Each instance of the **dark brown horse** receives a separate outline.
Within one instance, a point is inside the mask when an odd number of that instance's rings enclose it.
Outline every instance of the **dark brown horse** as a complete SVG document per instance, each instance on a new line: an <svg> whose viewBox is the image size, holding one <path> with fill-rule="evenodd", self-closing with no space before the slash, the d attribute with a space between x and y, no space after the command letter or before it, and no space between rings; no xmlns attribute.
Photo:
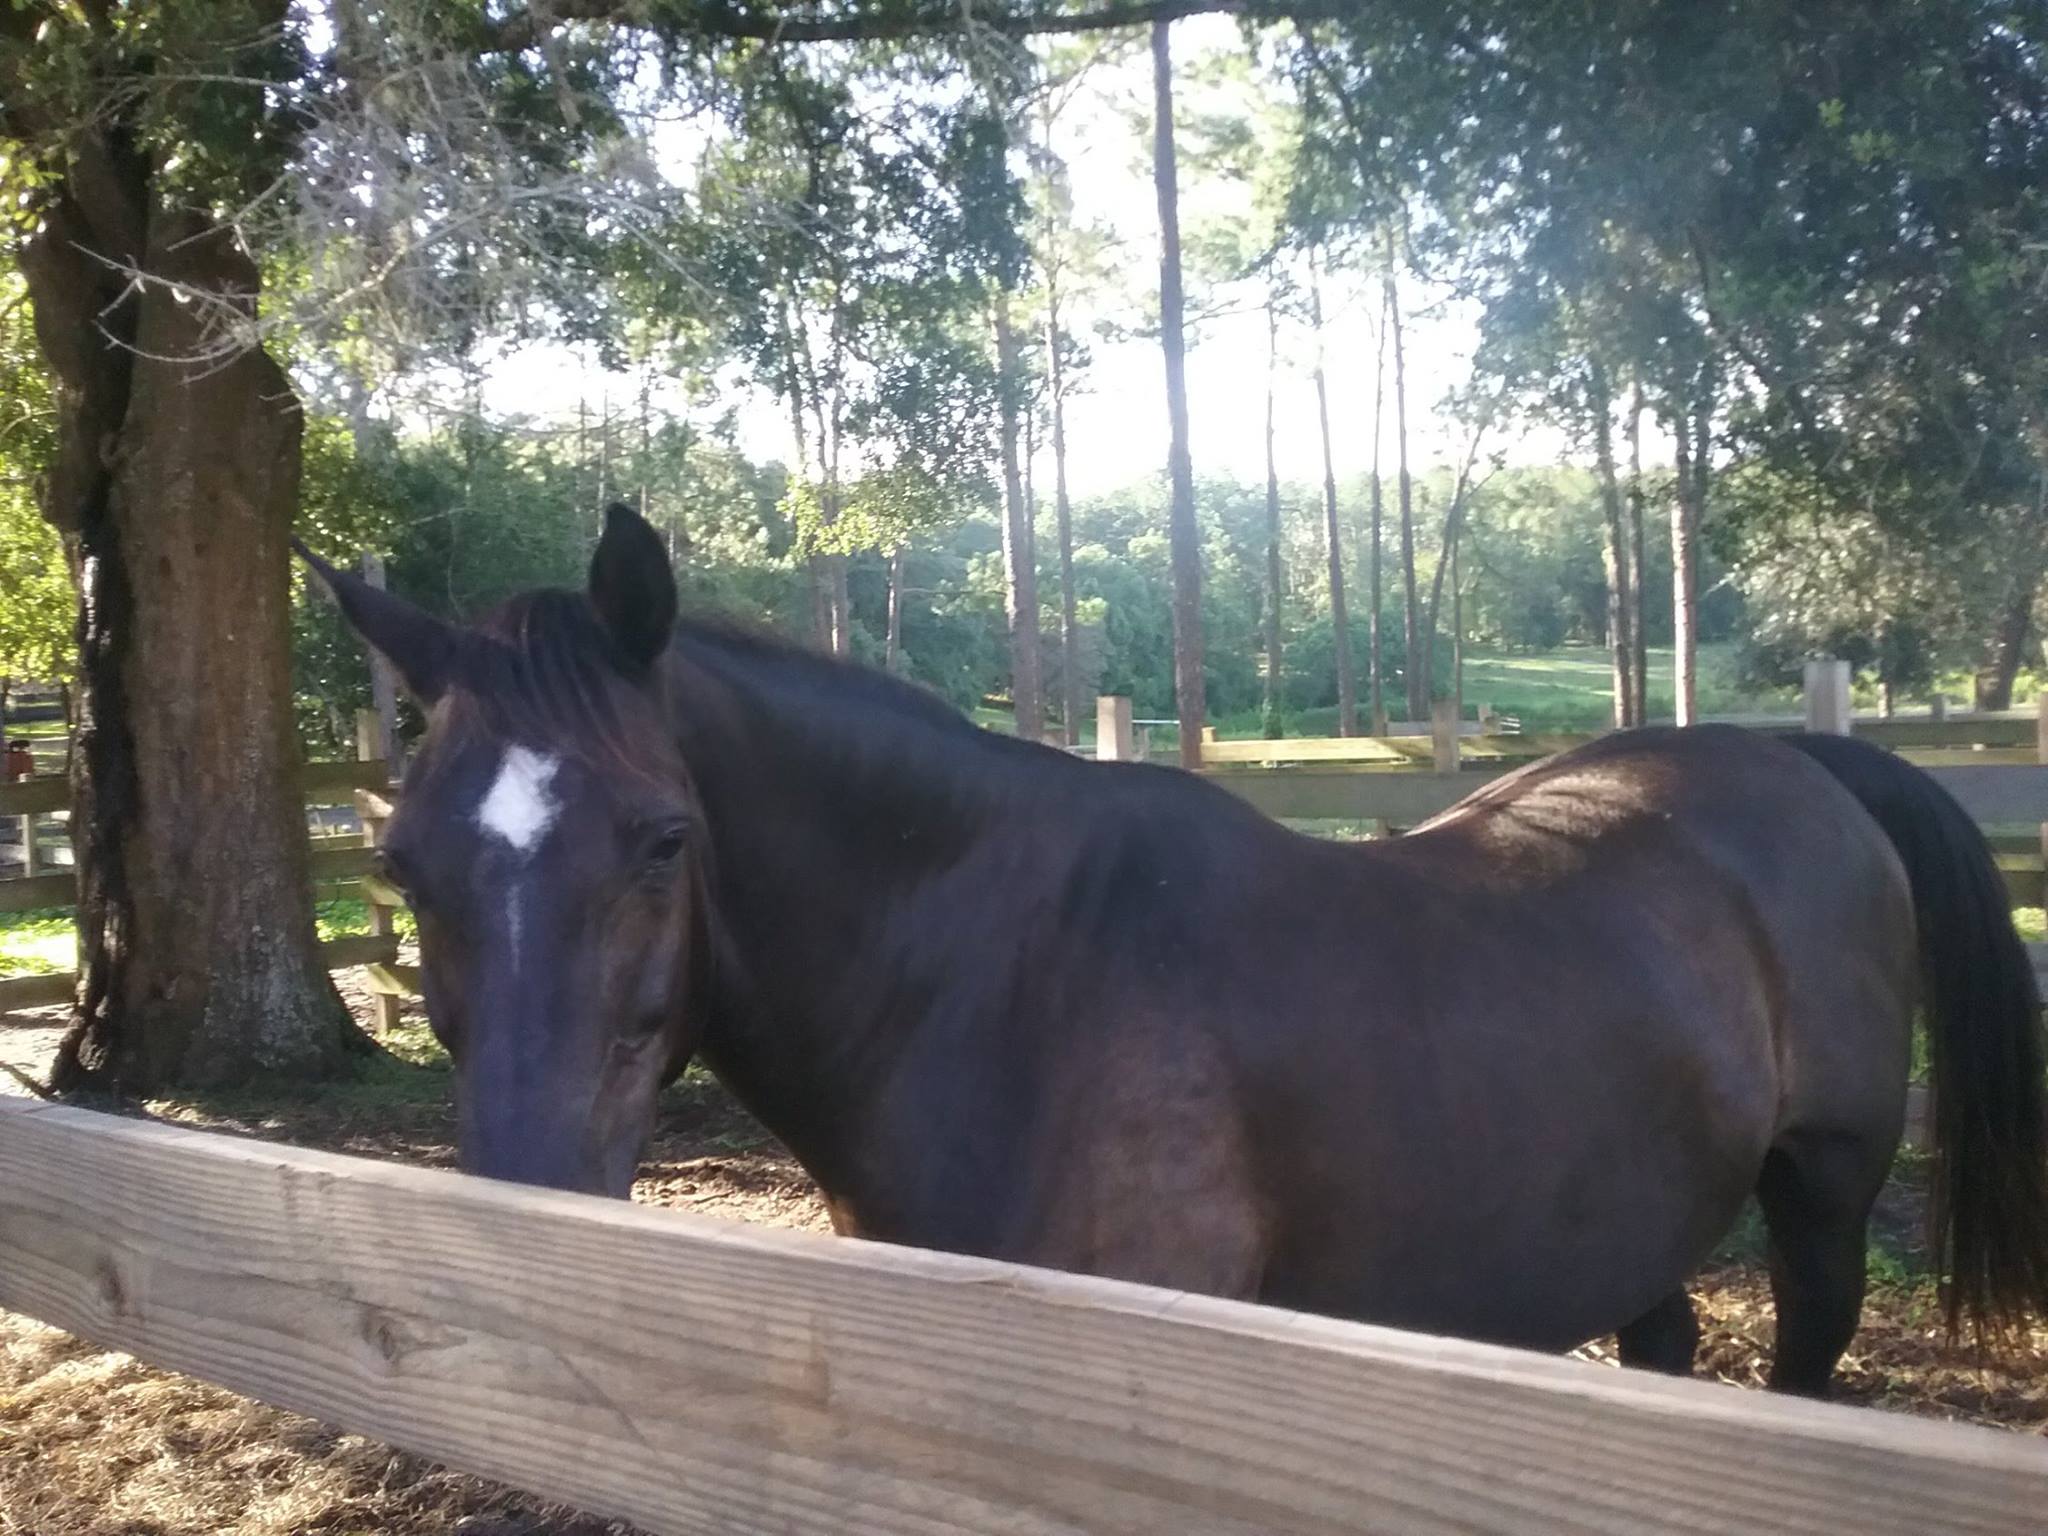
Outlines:
<svg viewBox="0 0 2048 1536"><path fill-rule="evenodd" d="M2012 1323L2048 1310L2048 1161L2037 989L1982 837L1925 774L1862 743L1707 729L1620 734L1498 781L1406 839L1346 846L1295 836L1199 778L1148 766L1099 765L981 731L915 688L757 636L675 618L675 587L659 542L635 516L613 509L585 593L531 592L476 630L456 629L323 567L351 620L432 709L384 855L419 914L428 1013L455 1060L464 1165L492 1176L626 1194L662 1087L697 1053L813 1173L841 1231L1551 1350L1616 1330L1630 1362L1686 1370L1697 1334L1684 1286L1755 1191L1767 1221L1779 1322L1774 1382L1823 1390L1861 1310L1867 1218L1901 1136L1914 1008L1924 1006L1934 1050L1937 1233L1954 1316Z"/></svg>

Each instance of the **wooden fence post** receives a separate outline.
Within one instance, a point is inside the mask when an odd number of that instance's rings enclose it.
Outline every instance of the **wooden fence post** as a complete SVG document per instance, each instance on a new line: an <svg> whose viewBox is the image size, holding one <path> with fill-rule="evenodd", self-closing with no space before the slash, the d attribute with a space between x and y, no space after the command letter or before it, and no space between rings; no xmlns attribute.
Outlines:
<svg viewBox="0 0 2048 1536"><path fill-rule="evenodd" d="M1137 758L1133 721L1133 706L1131 698L1122 696L1098 696L1096 757L1103 761L1133 761Z"/></svg>
<svg viewBox="0 0 2048 1536"><path fill-rule="evenodd" d="M365 882L363 889L372 936L395 938L395 909L387 900L388 894L373 882ZM383 731L383 722L376 711L364 710L357 713L357 749L359 759L370 761L382 756L376 749ZM394 1030L400 1021L401 1000L397 995L380 987L373 987L373 1028L380 1036ZM386 817L370 813L358 796L358 813L362 824L364 846L375 847L382 840Z"/></svg>
<svg viewBox="0 0 2048 1536"><path fill-rule="evenodd" d="M1849 735L1852 731L1852 715L1850 705L1850 670L1848 662L1824 657L1807 661L1804 670L1805 727L1812 732Z"/></svg>
<svg viewBox="0 0 2048 1536"><path fill-rule="evenodd" d="M1459 768L1459 742L1460 710L1456 699L1433 700L1431 706L1431 725L1433 765L1437 773L1456 773Z"/></svg>

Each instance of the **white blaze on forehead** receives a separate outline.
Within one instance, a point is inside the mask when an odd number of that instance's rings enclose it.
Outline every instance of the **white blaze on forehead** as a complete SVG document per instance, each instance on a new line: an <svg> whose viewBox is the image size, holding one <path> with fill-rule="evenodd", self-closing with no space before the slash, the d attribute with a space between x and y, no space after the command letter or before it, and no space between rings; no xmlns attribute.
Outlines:
<svg viewBox="0 0 2048 1536"><path fill-rule="evenodd" d="M561 806L548 789L560 765L556 758L516 745L508 747L492 786L477 809L476 820L480 828L519 853L529 852L546 836Z"/></svg>

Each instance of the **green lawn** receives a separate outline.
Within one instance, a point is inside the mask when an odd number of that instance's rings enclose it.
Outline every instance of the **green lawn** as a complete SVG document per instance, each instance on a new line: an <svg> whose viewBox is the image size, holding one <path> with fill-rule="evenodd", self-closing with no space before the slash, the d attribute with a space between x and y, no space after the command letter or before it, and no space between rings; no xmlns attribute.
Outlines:
<svg viewBox="0 0 2048 1536"><path fill-rule="evenodd" d="M1484 703L1500 714L1519 717L1525 729L1561 731L1596 730L1611 724L1611 663L1608 652L1598 646L1569 646L1542 653L1469 652L1466 657L1463 696L1469 713ZM1723 645L1701 648L1699 702L1703 714L1795 714L1800 708L1799 694L1794 689L1760 690L1740 688L1733 677L1733 648ZM1673 651L1654 647L1650 652L1649 708L1653 720L1674 714ZM1292 713L1285 722L1288 736L1334 735L1336 710L1332 707ZM1221 720L1218 733L1229 739L1261 736L1263 725L1254 711ZM1389 697L1390 709L1399 714L1399 700Z"/></svg>

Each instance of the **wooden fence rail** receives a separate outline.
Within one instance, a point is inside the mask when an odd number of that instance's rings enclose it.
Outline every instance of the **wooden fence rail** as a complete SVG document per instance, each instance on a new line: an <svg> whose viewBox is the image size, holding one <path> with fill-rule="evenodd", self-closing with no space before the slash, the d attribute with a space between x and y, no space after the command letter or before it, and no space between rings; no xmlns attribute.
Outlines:
<svg viewBox="0 0 2048 1536"><path fill-rule="evenodd" d="M1834 1407L970 1258L760 1228L0 1098L0 1304L169 1367L534 1492L664 1532L1252 1536L1256 1533L1693 1532L2038 1533L2048 1502L2048 1445L2029 1437Z"/></svg>
<svg viewBox="0 0 2048 1536"><path fill-rule="evenodd" d="M389 788L389 768L381 755L354 760L307 763L302 768L301 787L306 804L346 803L367 791ZM76 896L76 875L71 869L0 880L0 915L72 907ZM76 975L70 972L0 977L0 1012L68 1003L76 991ZM362 965L389 968L397 966L397 942L388 919L370 935L345 937L325 942L321 948L330 970ZM0 785L0 816L33 816L69 807L69 782L52 777ZM363 880L372 866L372 849L366 846L315 846L308 855L310 877L316 885ZM388 1023L395 1010L379 1005L379 1023Z"/></svg>

